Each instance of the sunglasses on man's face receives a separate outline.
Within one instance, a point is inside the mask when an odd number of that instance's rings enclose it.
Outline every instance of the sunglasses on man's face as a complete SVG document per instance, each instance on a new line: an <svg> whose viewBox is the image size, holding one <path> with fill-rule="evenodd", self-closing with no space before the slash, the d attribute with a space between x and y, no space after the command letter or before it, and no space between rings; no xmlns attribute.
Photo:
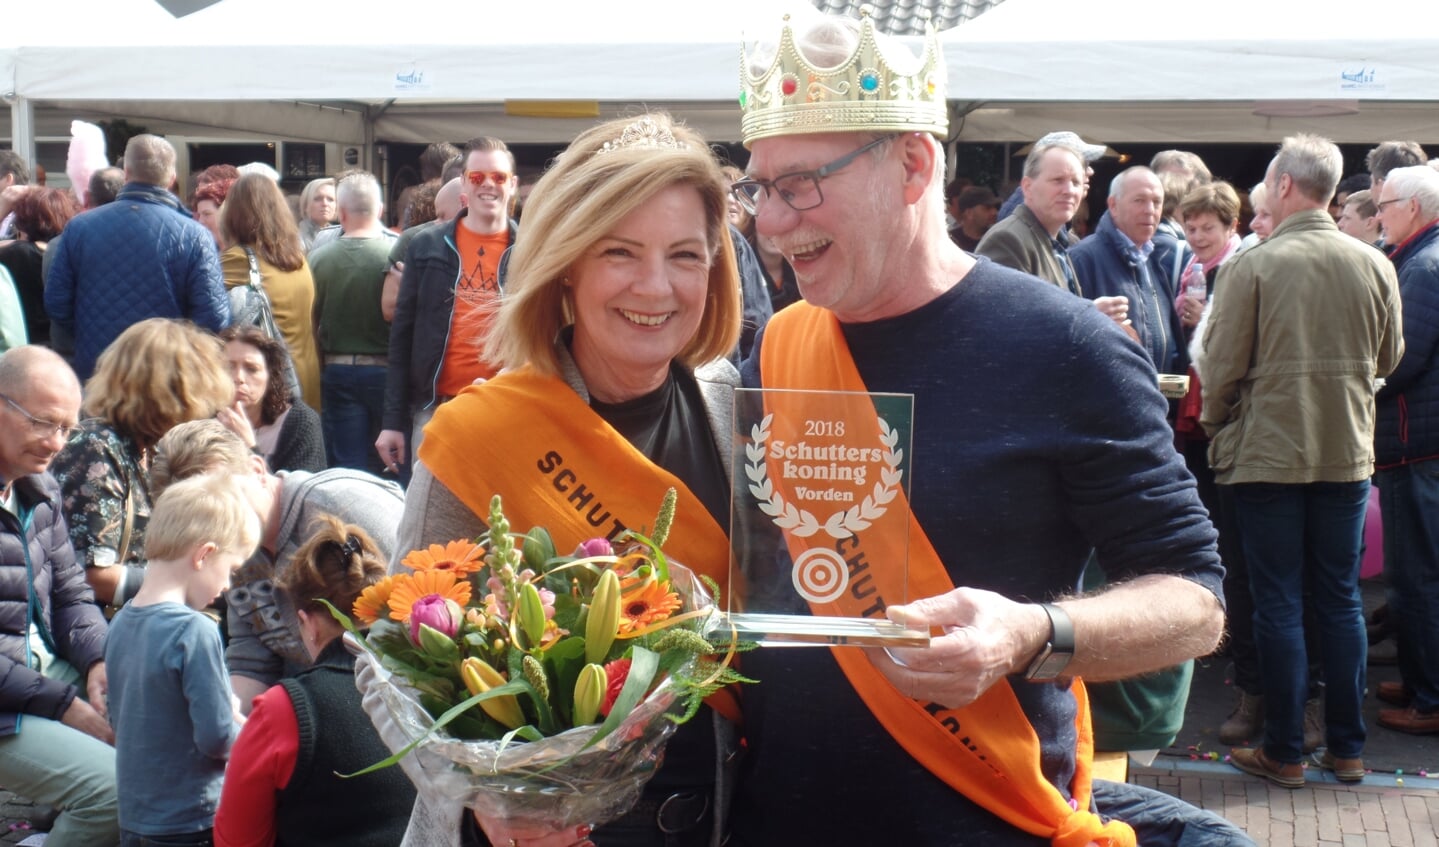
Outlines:
<svg viewBox="0 0 1439 847"><path fill-rule="evenodd" d="M465 176L468 182L472 185L479 186L483 185L487 182L492 182L498 186L502 186L508 183L512 177L511 174L501 171L485 171L475 170L466 172Z"/></svg>

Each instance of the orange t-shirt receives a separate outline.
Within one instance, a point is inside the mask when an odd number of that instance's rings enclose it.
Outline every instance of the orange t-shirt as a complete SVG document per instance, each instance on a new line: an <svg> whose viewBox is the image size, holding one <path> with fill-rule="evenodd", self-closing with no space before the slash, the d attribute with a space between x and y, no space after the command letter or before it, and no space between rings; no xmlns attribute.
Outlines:
<svg viewBox="0 0 1439 847"><path fill-rule="evenodd" d="M490 378L497 372L496 368L482 361L480 355L484 336L498 303L499 290L497 274L501 256L510 243L507 229L493 235L482 235L472 232L461 223L456 229L456 244L461 260L461 272L456 288L448 341L436 388L439 396L454 396L478 378Z"/></svg>

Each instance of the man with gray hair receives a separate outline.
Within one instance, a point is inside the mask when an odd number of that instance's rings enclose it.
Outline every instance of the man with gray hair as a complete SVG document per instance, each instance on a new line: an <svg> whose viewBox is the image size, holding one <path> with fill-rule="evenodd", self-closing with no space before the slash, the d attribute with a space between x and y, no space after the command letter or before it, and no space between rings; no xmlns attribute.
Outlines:
<svg viewBox="0 0 1439 847"><path fill-rule="evenodd" d="M383 209L380 188L373 175L365 172L354 172L338 181L337 204L343 236L314 250L309 258L315 283L314 319L317 342L322 355L323 414L322 420L329 465L382 473L384 469L371 448L381 429L389 345L390 328L381 311L381 299L391 243L380 220Z"/></svg>
<svg viewBox="0 0 1439 847"><path fill-rule="evenodd" d="M1416 141L1386 141L1373 148L1367 153L1365 161L1371 180L1370 191L1376 198L1380 197L1385 179L1391 171L1398 168L1422 165L1428 162L1428 156Z"/></svg>
<svg viewBox="0 0 1439 847"><path fill-rule="evenodd" d="M991 227L979 242L975 252L1008 267L1036 276L1077 295L1081 293L1080 281L1068 256L1069 238L1061 235L1083 200L1087 185L1087 164L1084 156L1071 145L1057 142L1045 144L1036 143L1025 160L1021 188L1025 200L1012 215Z"/></svg>
<svg viewBox="0 0 1439 847"><path fill-rule="evenodd" d="M175 150L165 139L141 134L128 141L124 162L125 184L115 201L77 216L67 225L63 237L52 245L45 285L45 304L52 321L75 338L74 368L82 380L89 376L101 351L130 325L151 317L184 318L216 333L230 324L231 313L213 237L202 225L193 220L181 200L168 190L175 180Z"/></svg>
<svg viewBox="0 0 1439 847"><path fill-rule="evenodd" d="M1069 251L1078 277L1084 281L1086 297L1094 299L1098 308L1122 326L1132 327L1158 373L1182 373L1187 365L1181 327L1175 305L1177 293L1168 275L1168 267L1157 262L1154 238L1162 213L1163 191L1159 178L1147 167L1135 166L1118 174L1111 183L1106 210L1094 232Z"/></svg>
<svg viewBox="0 0 1439 847"><path fill-rule="evenodd" d="M1439 173L1424 165L1391 169L1382 183L1378 217L1398 275L1403 312L1404 355L1377 396L1375 485L1379 488L1384 530L1384 556L1390 618L1396 622L1400 683L1382 682L1375 688L1378 698L1396 707L1380 710L1379 725L1411 734L1439 733L1439 586L1439 368L1434 365L1439 346L1439 202Z"/></svg>
<svg viewBox="0 0 1439 847"><path fill-rule="evenodd" d="M1265 681L1263 744L1231 751L1233 765L1283 788L1303 787L1303 720L1309 685L1303 613L1307 594L1313 601L1326 687L1324 702L1327 748L1315 761L1343 781L1361 781L1366 733L1361 706L1365 684L1366 634L1358 583L1363 524L1374 466L1374 379L1392 372L1403 350L1400 298L1395 270L1380 252L1340 232L1326 209L1343 170L1340 150L1327 139L1302 134L1285 139L1265 176L1266 202L1276 226L1269 238L1223 265L1203 341L1205 353L1202 423L1212 440L1209 455L1219 485L1231 486L1238 533L1250 574L1257 651Z"/></svg>
<svg viewBox="0 0 1439 847"><path fill-rule="evenodd" d="M107 674L103 660L107 626L68 539L59 486L47 470L79 419L81 388L67 364L48 348L24 345L0 355L0 785L61 810L49 837L52 844L115 845L120 837L117 817L114 736L106 715Z"/></svg>
<svg viewBox="0 0 1439 847"><path fill-rule="evenodd" d="M839 614L869 615L938 633L925 648L755 651L746 657L746 671L767 682L745 693L747 755L738 785L731 844L752 847L801 844L1046 845L1052 842L1235 845L1253 843L1224 820L1147 788L1089 779L1084 689L1071 678L1106 682L1151 672L1212 651L1224 626L1216 536L1174 445L1152 366L1138 347L1090 305L1053 284L965 253L947 235L944 205L945 71L934 44L919 63L906 46L877 34L864 8L859 21L830 17L810 26L793 24L742 63L741 128L750 155L747 178L734 182L736 197L793 268L804 299L782 310L761 331L742 372L746 386L770 389L914 394L912 455L924 468L910 491L906 554L882 556L876 534L861 529L838 545L860 582L830 598ZM1059 182L1030 192L1046 218L1068 218L1083 188L1084 161L1057 145L1037 151ZM1076 597L1077 578L1095 548L1117 579L1105 589ZM835 542L791 533L783 544L798 559ZM750 575L750 585L789 585L789 567ZM884 809L884 814L829 814L837 803ZM861 45L871 45L880 58L855 60ZM893 68L923 66L904 79ZM1055 233L1041 230L1045 250Z"/></svg>

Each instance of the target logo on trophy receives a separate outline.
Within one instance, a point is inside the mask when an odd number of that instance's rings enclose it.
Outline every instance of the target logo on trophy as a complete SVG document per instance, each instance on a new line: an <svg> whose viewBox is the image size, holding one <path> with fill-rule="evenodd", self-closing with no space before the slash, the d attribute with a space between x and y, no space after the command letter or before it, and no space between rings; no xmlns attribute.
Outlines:
<svg viewBox="0 0 1439 847"><path fill-rule="evenodd" d="M913 413L912 395L743 389L736 392L733 464L732 551L729 622L744 636L767 643L882 644L926 642L927 634L906 631L887 621L884 608L907 601L907 549L909 533L909 452Z"/></svg>

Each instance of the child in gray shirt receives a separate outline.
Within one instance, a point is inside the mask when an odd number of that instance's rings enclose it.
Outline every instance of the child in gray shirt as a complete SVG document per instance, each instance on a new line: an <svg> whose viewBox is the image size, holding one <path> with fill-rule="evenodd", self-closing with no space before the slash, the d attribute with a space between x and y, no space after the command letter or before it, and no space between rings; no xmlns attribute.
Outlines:
<svg viewBox="0 0 1439 847"><path fill-rule="evenodd" d="M229 584L231 574L253 551L260 540L260 521L239 487L255 482L216 475L196 477L170 486L155 504L149 528L147 579L138 593L112 620L105 656L109 682L109 712L116 736L116 768L122 847L144 843L208 847L228 753L242 722L228 680L217 623L201 613Z"/></svg>

